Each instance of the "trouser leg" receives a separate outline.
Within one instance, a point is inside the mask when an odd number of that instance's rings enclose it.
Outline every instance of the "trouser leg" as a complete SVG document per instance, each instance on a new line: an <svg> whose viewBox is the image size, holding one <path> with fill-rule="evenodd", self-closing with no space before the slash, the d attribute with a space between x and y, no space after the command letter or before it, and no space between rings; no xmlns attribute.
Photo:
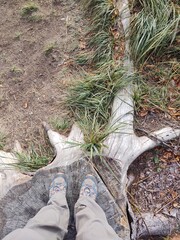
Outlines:
<svg viewBox="0 0 180 240"><path fill-rule="evenodd" d="M76 227L77 233L76 240L120 240L120 239L112 228L108 223L104 212L100 206L92 199L89 197L80 197L75 206L75 211Z"/></svg>
<svg viewBox="0 0 180 240"><path fill-rule="evenodd" d="M57 193L52 196L47 205L47 206L43 207L33 218L29 220L26 226L22 229L18 229L14 231L5 237L3 240L15 240L13 239L20 240L62 240L67 230L69 218L69 210L65 196L61 193Z"/></svg>

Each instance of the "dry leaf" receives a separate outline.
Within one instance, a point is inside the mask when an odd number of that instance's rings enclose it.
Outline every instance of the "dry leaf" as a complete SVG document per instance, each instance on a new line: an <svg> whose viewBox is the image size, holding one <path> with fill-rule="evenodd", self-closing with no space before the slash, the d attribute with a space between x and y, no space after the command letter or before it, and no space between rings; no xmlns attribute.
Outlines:
<svg viewBox="0 0 180 240"><path fill-rule="evenodd" d="M82 40L80 40L79 44L79 48L82 50L84 50L86 47L86 42Z"/></svg>
<svg viewBox="0 0 180 240"><path fill-rule="evenodd" d="M147 115L148 114L148 110L144 109L145 110L141 110L139 113L139 116L143 117Z"/></svg>
<svg viewBox="0 0 180 240"><path fill-rule="evenodd" d="M23 106L23 108L27 109L28 107L28 103L26 101Z"/></svg>
<svg viewBox="0 0 180 240"><path fill-rule="evenodd" d="M179 208L179 204L176 202L174 202L173 205L173 207L177 208L178 206Z"/></svg>

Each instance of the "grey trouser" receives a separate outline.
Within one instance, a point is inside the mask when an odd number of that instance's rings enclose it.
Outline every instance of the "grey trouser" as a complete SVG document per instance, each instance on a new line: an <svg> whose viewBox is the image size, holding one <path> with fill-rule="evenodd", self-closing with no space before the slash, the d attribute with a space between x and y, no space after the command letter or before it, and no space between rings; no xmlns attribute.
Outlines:
<svg viewBox="0 0 180 240"><path fill-rule="evenodd" d="M26 226L22 229L18 229L6 236L3 240L63 240L64 236L67 232L67 230L69 219L69 210L67 202L65 196L62 195L62 193L56 193L49 201L47 206L43 207L35 216L35 217L29 220ZM76 240L120 240L120 239L108 223L105 214L99 205L95 201L88 197L80 197L75 205L75 213L76 227L77 233Z"/></svg>

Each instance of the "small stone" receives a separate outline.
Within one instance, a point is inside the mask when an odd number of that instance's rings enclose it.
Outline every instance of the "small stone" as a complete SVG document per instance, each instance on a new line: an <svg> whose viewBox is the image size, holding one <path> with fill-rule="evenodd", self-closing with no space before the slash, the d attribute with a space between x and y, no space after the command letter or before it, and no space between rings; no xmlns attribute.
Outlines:
<svg viewBox="0 0 180 240"><path fill-rule="evenodd" d="M178 210L176 209L172 209L170 212L170 214L172 217L176 217L178 212Z"/></svg>

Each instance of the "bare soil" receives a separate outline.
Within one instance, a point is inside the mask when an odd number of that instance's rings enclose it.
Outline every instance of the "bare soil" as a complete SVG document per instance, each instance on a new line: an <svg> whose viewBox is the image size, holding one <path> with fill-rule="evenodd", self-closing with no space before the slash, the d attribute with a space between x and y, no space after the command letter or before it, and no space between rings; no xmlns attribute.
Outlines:
<svg viewBox="0 0 180 240"><path fill-rule="evenodd" d="M180 180L179 176L180 166L180 160L179 156L172 153L171 149L160 147L159 147L147 152L140 156L131 166L129 170L129 175L133 175L134 179L132 184L129 190L131 194L129 195L131 202L139 207L140 212L151 212L155 213L159 212L169 214L170 215L171 210L175 208L179 209L180 207L179 197L180 191Z"/></svg>
<svg viewBox="0 0 180 240"><path fill-rule="evenodd" d="M26 148L33 142L43 144L44 139L41 125L42 121L50 122L51 119L57 117L69 118L71 117L63 102L65 98L67 87L79 73L72 70L67 63L74 57L78 50L79 46L79 39L81 38L84 24L82 13L75 1L71 0L56 1L56 5L50 0L34 0L33 3L38 7L38 11L32 14L30 19L26 16L22 17L22 9L28 2L24 0L0 0L0 34L1 38L0 47L0 131L7 135L7 140L5 150L11 150L16 139Z"/></svg>

